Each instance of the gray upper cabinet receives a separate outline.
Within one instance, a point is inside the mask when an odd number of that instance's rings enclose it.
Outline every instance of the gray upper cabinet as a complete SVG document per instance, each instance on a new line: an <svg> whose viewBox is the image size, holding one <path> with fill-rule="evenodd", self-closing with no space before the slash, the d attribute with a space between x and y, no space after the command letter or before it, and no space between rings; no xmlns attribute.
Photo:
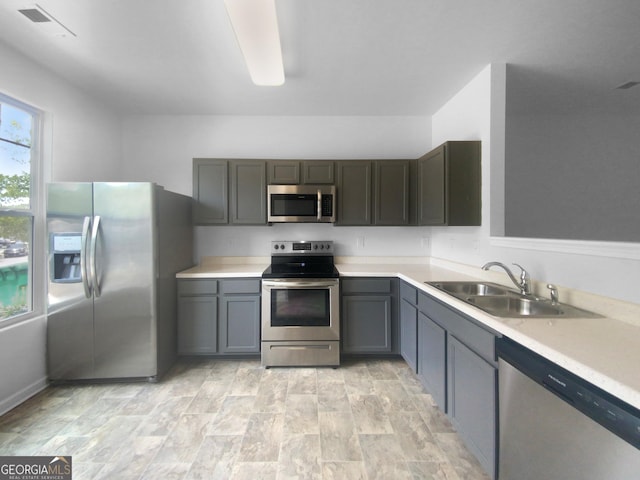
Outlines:
<svg viewBox="0 0 640 480"><path fill-rule="evenodd" d="M195 225L244 224L266 224L266 163L261 160L241 160L207 159L195 158L193 162L193 196L194 200L193 219Z"/></svg>
<svg viewBox="0 0 640 480"><path fill-rule="evenodd" d="M334 161L326 161L322 160L318 161L313 160L310 160L302 162L302 183L307 184L329 184L333 185L335 182L334 165Z"/></svg>
<svg viewBox="0 0 640 480"><path fill-rule="evenodd" d="M268 184L290 184L294 185L301 184L329 184L333 185L335 183L334 166L334 161L312 160L270 160L267 162L268 176Z"/></svg>
<svg viewBox="0 0 640 480"><path fill-rule="evenodd" d="M300 183L301 178L300 171L300 161L292 160L275 160L267 162L268 176L268 180L269 184L282 184L280 185L289 184L296 185Z"/></svg>
<svg viewBox="0 0 640 480"><path fill-rule="evenodd" d="M337 164L338 171L337 200L338 208L337 223L343 225L368 225L372 224L373 217L372 212L372 186L373 164L371 161L339 161Z"/></svg>
<svg viewBox="0 0 640 480"><path fill-rule="evenodd" d="M475 226L481 225L481 141L451 141L445 143L418 159L418 224L423 225Z"/></svg>
<svg viewBox="0 0 640 480"><path fill-rule="evenodd" d="M375 173L374 210L374 225L410 225L410 160L379 160L374 162Z"/></svg>
<svg viewBox="0 0 640 480"><path fill-rule="evenodd" d="M226 160L204 159L193 159L193 196L194 200L193 217L193 221L195 225L224 224L228 223L228 163Z"/></svg>
<svg viewBox="0 0 640 480"><path fill-rule="evenodd" d="M415 168L415 160L378 160L374 161L358 160L336 161L338 174L337 193L338 214L337 223L341 225L364 225L397 226L414 224L415 210L412 205L415 201L415 182L412 178L412 172Z"/></svg>
<svg viewBox="0 0 640 480"><path fill-rule="evenodd" d="M230 222L234 224L266 224L266 166L264 161L258 160L238 160L230 163L231 181Z"/></svg>

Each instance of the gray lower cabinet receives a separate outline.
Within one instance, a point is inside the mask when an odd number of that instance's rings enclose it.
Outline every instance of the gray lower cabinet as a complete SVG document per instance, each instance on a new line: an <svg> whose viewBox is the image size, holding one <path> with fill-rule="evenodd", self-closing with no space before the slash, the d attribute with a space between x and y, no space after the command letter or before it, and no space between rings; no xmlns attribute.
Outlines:
<svg viewBox="0 0 640 480"><path fill-rule="evenodd" d="M213 279L187 280L180 279L177 283L178 287L178 353L184 355L214 354L218 352L218 281Z"/></svg>
<svg viewBox="0 0 640 480"><path fill-rule="evenodd" d="M496 473L496 409L497 369L451 335L448 340L448 350L447 354L448 362L447 374L448 396L448 414L455 428L460 434L467 445L490 475L495 479Z"/></svg>
<svg viewBox="0 0 640 480"><path fill-rule="evenodd" d="M402 281L400 283L400 352L403 358L415 373L418 369L418 359L417 355L418 337L418 324L417 289L406 282Z"/></svg>
<svg viewBox="0 0 640 480"><path fill-rule="evenodd" d="M425 387L430 393L436 403L443 411L447 411L446 394L446 376L447 368L446 359L447 345L446 330L436 323L423 313L421 311L418 315L418 376Z"/></svg>
<svg viewBox="0 0 640 480"><path fill-rule="evenodd" d="M497 477L497 363L495 359L495 334L465 315L420 291L418 295L418 377L440 407L446 412L461 438L493 479Z"/></svg>
<svg viewBox="0 0 640 480"><path fill-rule="evenodd" d="M178 284L178 352L183 355L208 355L251 354L260 352L260 279L241 278L243 279L179 279Z"/></svg>
<svg viewBox="0 0 640 480"><path fill-rule="evenodd" d="M397 279L391 278L343 278L341 284L342 352L358 354L388 354L397 353L397 290Z"/></svg>
<svg viewBox="0 0 640 480"><path fill-rule="evenodd" d="M180 296L178 300L178 353L183 355L214 354L218 352L217 330L218 330L217 306L218 298L214 296L205 295L207 296Z"/></svg>

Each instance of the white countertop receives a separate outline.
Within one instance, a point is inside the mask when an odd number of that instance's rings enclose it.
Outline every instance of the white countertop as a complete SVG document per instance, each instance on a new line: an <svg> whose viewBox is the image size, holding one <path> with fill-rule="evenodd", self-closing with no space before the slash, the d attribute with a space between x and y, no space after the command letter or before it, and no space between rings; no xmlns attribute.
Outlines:
<svg viewBox="0 0 640 480"><path fill-rule="evenodd" d="M586 305L568 301L561 291L561 301L592 310L602 314L604 318L502 318L492 316L425 283L429 281L472 280L496 281L496 273L440 262L426 263L425 259L394 259L392 263L383 263L385 259L337 258L335 262L341 276L390 276L400 278L485 325L492 330L510 338L639 409L640 406L640 325L628 320L637 320L640 306L622 303L599 296ZM261 257L238 257L222 261L208 260L200 265L179 273L178 278L260 277L263 271L269 264L269 259ZM582 299L581 294L575 293L568 298ZM499 282L512 287L508 280Z"/></svg>

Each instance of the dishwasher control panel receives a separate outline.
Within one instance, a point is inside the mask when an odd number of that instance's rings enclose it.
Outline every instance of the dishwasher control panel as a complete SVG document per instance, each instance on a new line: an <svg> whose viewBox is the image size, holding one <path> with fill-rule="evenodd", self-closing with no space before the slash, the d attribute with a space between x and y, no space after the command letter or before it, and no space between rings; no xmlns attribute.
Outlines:
<svg viewBox="0 0 640 480"><path fill-rule="evenodd" d="M637 448L640 448L640 410L632 406L594 385L557 365L532 351L507 338L496 338L496 354L526 375L584 414Z"/></svg>

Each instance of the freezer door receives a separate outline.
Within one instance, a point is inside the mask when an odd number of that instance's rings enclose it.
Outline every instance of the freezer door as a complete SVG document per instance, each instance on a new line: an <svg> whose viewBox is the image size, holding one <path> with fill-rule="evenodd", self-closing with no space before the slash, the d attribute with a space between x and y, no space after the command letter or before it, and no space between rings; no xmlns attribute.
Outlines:
<svg viewBox="0 0 640 480"><path fill-rule="evenodd" d="M96 263L92 265L95 275L94 281L95 363L95 378L151 377L157 375L156 336L155 288L156 270L155 185L150 183L94 183L94 226L98 225L92 257Z"/></svg>
<svg viewBox="0 0 640 480"><path fill-rule="evenodd" d="M92 206L92 183L65 183L63 184L48 184L47 189L47 226L49 245L47 307L47 349L48 371L50 379L55 380L80 379L93 378L94 337L93 318L93 300L90 293L90 286L82 281L87 279L85 274L78 278L78 267L84 270L86 264L84 252L77 253L78 239L82 239L83 226L89 227L93 215ZM82 263L74 264L78 260Z"/></svg>

